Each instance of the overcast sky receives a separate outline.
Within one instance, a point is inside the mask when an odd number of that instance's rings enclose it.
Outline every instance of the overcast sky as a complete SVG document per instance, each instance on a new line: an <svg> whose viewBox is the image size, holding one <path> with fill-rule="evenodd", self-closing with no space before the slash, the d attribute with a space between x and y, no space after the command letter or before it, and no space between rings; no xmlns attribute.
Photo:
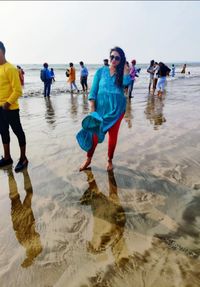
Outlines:
<svg viewBox="0 0 200 287"><path fill-rule="evenodd" d="M135 58L139 63L145 63L153 59L166 62L174 61L200 61L200 38L199 34L200 20L200 2L190 1L143 1L139 2L121 1L75 1L71 2L47 1L20 1L12 2L0 1L0 40L3 41L7 49L7 58L10 62L22 64L27 63L42 63L46 61L50 63L68 63L71 61L77 64L81 59L86 63L101 63L104 58L108 57L110 48L117 45L124 49L128 60Z"/></svg>

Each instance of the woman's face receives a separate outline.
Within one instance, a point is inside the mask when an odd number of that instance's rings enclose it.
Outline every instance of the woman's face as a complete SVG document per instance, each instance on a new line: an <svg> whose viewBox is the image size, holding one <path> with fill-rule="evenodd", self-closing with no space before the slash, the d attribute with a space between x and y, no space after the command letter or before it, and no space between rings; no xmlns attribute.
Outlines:
<svg viewBox="0 0 200 287"><path fill-rule="evenodd" d="M119 53L116 51L112 51L110 56L110 60L111 66L116 67L119 65L121 59Z"/></svg>

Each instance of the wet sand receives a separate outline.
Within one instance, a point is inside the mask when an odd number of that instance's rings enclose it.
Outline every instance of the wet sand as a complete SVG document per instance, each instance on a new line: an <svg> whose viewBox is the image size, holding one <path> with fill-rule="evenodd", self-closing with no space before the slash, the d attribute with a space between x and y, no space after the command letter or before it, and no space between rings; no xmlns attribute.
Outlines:
<svg viewBox="0 0 200 287"><path fill-rule="evenodd" d="M90 169L79 174L78 169L85 155L76 142L75 135L79 131L82 119L88 112L87 96L60 93L46 100L41 96L20 99L21 116L27 139L27 151L29 159L28 169L22 173L16 174L11 167L5 170L0 170L0 208L1 212L0 229L0 287L28 286L41 287L95 287L111 286L116 287L131 286L142 287L195 287L200 286L200 180L199 176L200 166L199 153L200 149L199 78L168 82L166 95L161 98L150 96L144 89L135 89L135 98L127 102L127 111L121 126L114 162L114 172L107 174L106 169L107 137L104 143L98 146ZM18 157L18 143L13 133L11 137L12 142L11 147L13 159L16 165Z"/></svg>

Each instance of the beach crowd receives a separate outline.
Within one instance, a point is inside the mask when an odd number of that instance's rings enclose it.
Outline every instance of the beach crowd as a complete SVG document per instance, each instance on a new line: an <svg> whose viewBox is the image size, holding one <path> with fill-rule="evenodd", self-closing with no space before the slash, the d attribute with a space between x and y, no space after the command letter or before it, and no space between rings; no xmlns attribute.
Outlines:
<svg viewBox="0 0 200 287"><path fill-rule="evenodd" d="M82 120L82 128L76 135L77 141L80 146L86 153L86 159L80 167L80 171L87 169L91 163L97 144L103 142L106 134L108 134L108 150L107 171L113 170L113 159L117 141L120 125L126 110L126 97L130 99L133 98L133 90L136 79L140 74L141 68L136 68L136 60L134 59L129 62L126 59L124 51L118 47L114 47L110 52L109 59L104 59L102 66L96 71L88 97L90 108L90 113ZM20 151L20 156L17 165L14 167L16 172L21 171L27 167L28 161L26 154L26 137L20 121L19 105L18 100L22 93L22 88L24 85L24 70L19 66L16 67L8 62L5 57L6 51L4 44L0 41L0 132L2 140L4 155L0 161L0 169L13 164L13 160L10 151L10 138L9 127L11 127L18 140ZM149 75L149 85L148 87L149 93L162 97L165 88L167 77L175 77L176 72L174 63L170 68L164 63L151 60L147 72ZM56 76L53 68L49 68L49 64L45 62L40 72L40 78L44 85L44 90L43 94L45 98L49 98L52 84L56 81ZM71 61L65 73L66 81L69 84L71 93L79 93L80 91L76 83L76 69ZM82 92L88 94L88 78L89 72L83 61L80 61L80 83L82 88ZM186 74L186 65L185 63L181 72L182 74Z"/></svg>

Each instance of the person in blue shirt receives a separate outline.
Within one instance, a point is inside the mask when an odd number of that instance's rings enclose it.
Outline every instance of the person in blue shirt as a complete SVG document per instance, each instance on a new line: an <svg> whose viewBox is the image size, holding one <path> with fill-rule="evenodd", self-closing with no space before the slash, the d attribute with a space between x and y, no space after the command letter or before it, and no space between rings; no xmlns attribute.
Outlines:
<svg viewBox="0 0 200 287"><path fill-rule="evenodd" d="M92 118L92 116L99 118L100 126L98 127L90 129L90 124L88 124L88 128L84 124L84 128L78 133L77 138L79 144L87 153L87 158L81 166L79 170L81 171L87 168L90 164L96 147L98 143L103 141L105 135L108 131L108 157L107 170L110 171L113 169L113 165L112 160L114 155L120 123L124 116L126 107L126 99L124 95L124 86L128 85L131 81L129 71L125 65L126 61L124 52L120 47L116 47L110 50L110 66L104 66L96 71L88 99L90 104L91 114L85 118ZM83 141L88 141L86 146ZM88 133L92 134L92 137L88 136ZM82 137L79 135L85 135Z"/></svg>
<svg viewBox="0 0 200 287"><path fill-rule="evenodd" d="M176 65L172 64L171 75L173 77L175 77L175 66Z"/></svg>
<svg viewBox="0 0 200 287"><path fill-rule="evenodd" d="M51 86L52 82L52 78L50 70L48 68L48 63L44 63L43 66L44 67L41 71L41 76L40 76L42 81L44 82L44 97L50 97Z"/></svg>
<svg viewBox="0 0 200 287"><path fill-rule="evenodd" d="M53 67L52 69L51 67L50 71L52 83L55 82L55 75Z"/></svg>
<svg viewBox="0 0 200 287"><path fill-rule="evenodd" d="M85 67L83 62L82 61L79 63L81 67L80 74L80 82L82 86L83 92L87 91L88 87L87 83L88 73L88 69Z"/></svg>

